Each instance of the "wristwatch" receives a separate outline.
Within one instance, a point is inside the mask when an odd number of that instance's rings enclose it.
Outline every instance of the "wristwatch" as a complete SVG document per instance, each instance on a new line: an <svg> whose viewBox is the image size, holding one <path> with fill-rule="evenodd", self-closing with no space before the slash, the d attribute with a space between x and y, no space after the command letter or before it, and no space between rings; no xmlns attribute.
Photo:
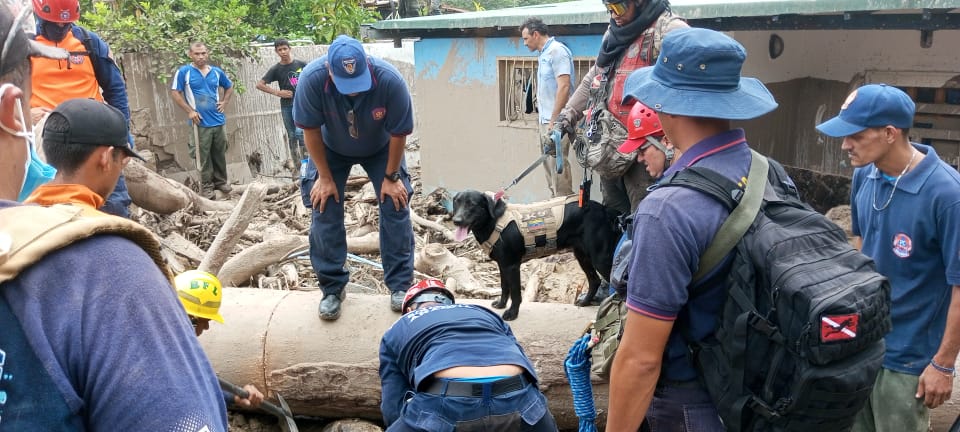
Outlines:
<svg viewBox="0 0 960 432"><path fill-rule="evenodd" d="M401 180L401 174L399 170L392 173L387 173L385 174L385 178L391 181L396 182Z"/></svg>

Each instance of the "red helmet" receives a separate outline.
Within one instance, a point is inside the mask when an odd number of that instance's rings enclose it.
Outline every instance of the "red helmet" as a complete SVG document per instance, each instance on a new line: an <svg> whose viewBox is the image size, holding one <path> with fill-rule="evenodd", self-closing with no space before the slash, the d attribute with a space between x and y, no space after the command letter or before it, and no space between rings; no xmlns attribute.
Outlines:
<svg viewBox="0 0 960 432"><path fill-rule="evenodd" d="M33 9L35 14L43 20L58 23L71 23L76 21L80 18L79 0L33 0Z"/></svg>
<svg viewBox="0 0 960 432"><path fill-rule="evenodd" d="M455 303L455 297L445 286L439 279L433 278L429 278L421 281L412 286L406 293L401 309L405 314L407 309L411 304L423 302L424 300L415 301L420 294L433 291L438 292L449 298L451 302Z"/></svg>
<svg viewBox="0 0 960 432"><path fill-rule="evenodd" d="M648 142L647 136L659 136L663 135L663 131L660 120L655 111L638 101L633 106L629 114L626 126L628 131L628 135L627 140L617 149L623 153L630 153L639 148Z"/></svg>

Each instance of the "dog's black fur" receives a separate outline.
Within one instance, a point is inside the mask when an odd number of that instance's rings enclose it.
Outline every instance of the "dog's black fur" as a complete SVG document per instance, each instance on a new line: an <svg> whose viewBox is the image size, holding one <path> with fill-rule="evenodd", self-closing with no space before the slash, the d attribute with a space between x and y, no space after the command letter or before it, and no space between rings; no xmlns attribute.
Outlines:
<svg viewBox="0 0 960 432"><path fill-rule="evenodd" d="M602 279L609 280L613 256L620 234L616 221L617 213L594 201L588 201L586 208L580 208L576 202L567 204L562 222L559 227L557 240L558 250L572 248L575 256L589 283L588 293L575 302L579 306L589 305L596 294ZM512 303L502 316L506 320L516 319L521 300L520 267L524 253L524 240L515 222L511 222L501 233L501 237L490 251L490 258L497 262L500 271L502 293L500 298L491 304L498 309L506 307L508 294ZM455 195L453 201L453 222L456 226L467 228L472 231L477 241L482 243L488 239L495 229L497 219L504 214L507 205L501 200L494 201L492 197L477 191L467 190Z"/></svg>

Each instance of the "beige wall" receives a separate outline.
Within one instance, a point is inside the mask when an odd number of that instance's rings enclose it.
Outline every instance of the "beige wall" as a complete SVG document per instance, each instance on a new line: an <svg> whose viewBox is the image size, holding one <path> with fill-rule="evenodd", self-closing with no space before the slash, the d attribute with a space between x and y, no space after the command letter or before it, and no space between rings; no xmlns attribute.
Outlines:
<svg viewBox="0 0 960 432"><path fill-rule="evenodd" d="M955 47L960 40L960 30L936 30L932 48L920 48L920 32L909 30L807 30L803 31L740 31L730 33L747 48L748 58L743 71L744 75L757 77L764 81L780 103L778 110L757 120L742 123L752 144L786 164L847 175L851 171L836 139L826 139L815 131L814 126L837 113L851 86L860 85L865 78L874 81L897 79L894 85L941 86L946 78L960 73L960 62ZM499 90L494 83L463 82L462 63L484 59L484 53L462 53L453 43L445 63L430 80L419 79L418 98L414 101L420 115L424 190L428 192L437 187L457 191L465 189L494 190L507 183L537 157L535 125L507 126L498 120ZM548 198L542 172L538 168L512 190L513 202L527 202ZM779 34L785 40L783 55L770 60L767 46L771 32ZM933 82L910 84L918 78L932 77ZM575 164L575 187L583 171ZM912 71L920 74L891 74L886 71ZM476 42L479 50L484 48L483 42ZM598 190L594 187L594 196L599 199Z"/></svg>
<svg viewBox="0 0 960 432"><path fill-rule="evenodd" d="M262 162L261 175L290 177L282 165L289 157L277 98L256 90L255 85L277 58L271 46L259 48L260 59L246 62L237 75L229 77L237 84L242 83L246 90L241 94L236 94L226 112L228 144L227 158L230 181L246 182L255 177L247 162L249 155L260 153ZM151 149L156 155L160 172L172 178L183 180L195 167L187 152L187 140L192 131L187 124L185 114L174 105L169 95L170 83L162 84L150 75L146 56L127 53L121 60L127 84L132 120L132 129L138 149ZM369 53L388 60L398 68L409 84L413 82L413 67L412 44L405 42L402 48L394 48L392 43L366 44L365 48ZM293 48L293 57L309 62L326 53L327 46L297 46ZM169 71L168 81L175 71Z"/></svg>

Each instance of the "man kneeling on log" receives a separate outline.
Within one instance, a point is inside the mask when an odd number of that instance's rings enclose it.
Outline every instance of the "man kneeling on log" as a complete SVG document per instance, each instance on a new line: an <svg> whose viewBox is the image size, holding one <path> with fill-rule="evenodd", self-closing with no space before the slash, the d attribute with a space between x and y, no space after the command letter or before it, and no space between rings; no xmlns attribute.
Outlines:
<svg viewBox="0 0 960 432"><path fill-rule="evenodd" d="M416 284L407 291L402 306L403 316L384 334L380 348L380 376L382 384L382 411L388 432L407 431L484 431L497 430L556 431L557 427L544 395L539 391L534 367L517 342L509 326L496 314L481 306L456 304L453 294L438 279L427 279Z"/></svg>

